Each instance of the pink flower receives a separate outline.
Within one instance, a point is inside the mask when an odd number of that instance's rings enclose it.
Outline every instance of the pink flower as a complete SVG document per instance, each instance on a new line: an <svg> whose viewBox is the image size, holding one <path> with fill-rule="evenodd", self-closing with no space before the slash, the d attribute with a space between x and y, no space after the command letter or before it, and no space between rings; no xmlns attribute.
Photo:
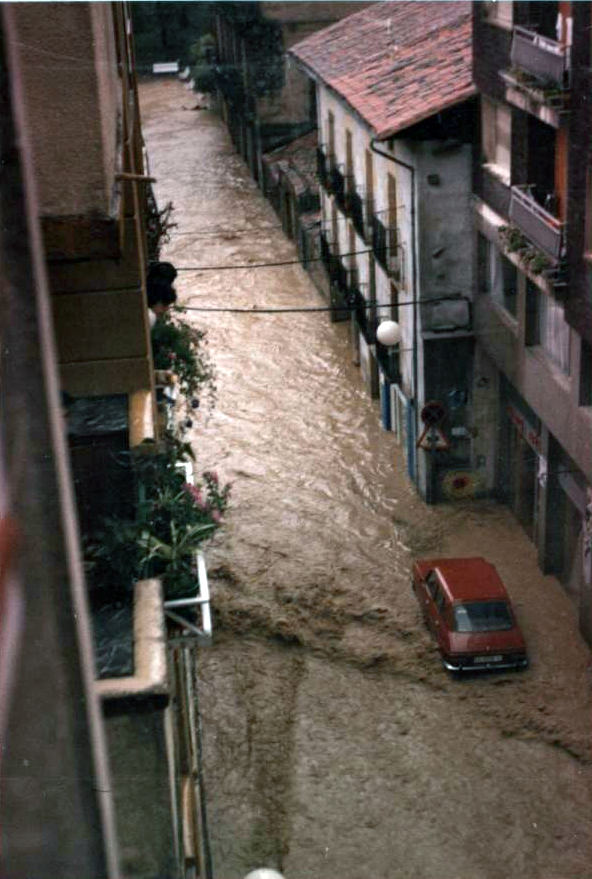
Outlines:
<svg viewBox="0 0 592 879"><path fill-rule="evenodd" d="M221 517L222 519L220 512L217 510L213 510L211 513L211 517L214 523L219 524L221 521Z"/></svg>
<svg viewBox="0 0 592 879"><path fill-rule="evenodd" d="M196 505L202 508L204 507L204 503L203 496L200 490L196 487L186 482L183 487L186 492L191 496L193 500Z"/></svg>
<svg viewBox="0 0 592 879"><path fill-rule="evenodd" d="M217 485L219 480L219 478L217 472L213 471L207 471L203 473L204 479L208 480Z"/></svg>

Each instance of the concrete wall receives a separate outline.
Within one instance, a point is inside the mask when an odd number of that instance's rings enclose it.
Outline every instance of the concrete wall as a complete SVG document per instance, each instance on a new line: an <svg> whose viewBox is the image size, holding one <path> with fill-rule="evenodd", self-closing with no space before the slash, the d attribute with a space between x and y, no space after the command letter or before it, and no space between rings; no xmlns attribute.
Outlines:
<svg viewBox="0 0 592 879"><path fill-rule="evenodd" d="M15 4L26 105L42 215L58 216L96 212L106 215L112 211L117 135L118 101L111 4L50 2ZM64 180L64 168L68 168L68 178Z"/></svg>
<svg viewBox="0 0 592 879"><path fill-rule="evenodd" d="M437 142L421 142L414 149L417 173L418 221L418 245L419 285L422 299L460 293L471 298L474 285L472 249L473 245L473 220L471 200L471 169L472 151L469 145L460 146L454 150L441 152Z"/></svg>
<svg viewBox="0 0 592 879"><path fill-rule="evenodd" d="M177 876L177 843L171 810L172 798L170 783L164 710L138 711L105 717L105 721L114 792L116 821L120 847L122 874L127 879L159 879Z"/></svg>

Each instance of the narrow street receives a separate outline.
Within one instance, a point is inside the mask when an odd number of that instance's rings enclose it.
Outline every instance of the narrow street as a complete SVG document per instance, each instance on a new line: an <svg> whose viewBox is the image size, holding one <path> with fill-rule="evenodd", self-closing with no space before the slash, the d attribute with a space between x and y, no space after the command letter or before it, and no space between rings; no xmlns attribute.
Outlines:
<svg viewBox="0 0 592 879"><path fill-rule="evenodd" d="M191 320L206 331L218 375L218 400L210 417L201 406L192 433L200 469L216 469L233 487L227 524L206 551L214 611L214 638L199 667L209 821L215 879L240 879L257 866L272 867L295 879L587 879L592 865L590 710L592 658L578 631L576 609L556 580L538 570L535 549L507 510L488 501L426 508L413 491L393 435L378 429L378 403L369 399L351 356L348 326L330 323L326 312L262 314L191 311ZM325 304L300 265L228 271L221 267L295 260L295 249L233 148L223 124L211 111L195 109L196 97L175 79L141 84L142 120L159 205L173 201L176 227L162 256L180 268L177 287L181 304L194 308L311 308ZM410 588L411 560L426 555L482 555L496 564L514 600L529 649L532 667L528 671L455 681L442 669ZM220 266L204 272L183 270L201 266Z"/></svg>

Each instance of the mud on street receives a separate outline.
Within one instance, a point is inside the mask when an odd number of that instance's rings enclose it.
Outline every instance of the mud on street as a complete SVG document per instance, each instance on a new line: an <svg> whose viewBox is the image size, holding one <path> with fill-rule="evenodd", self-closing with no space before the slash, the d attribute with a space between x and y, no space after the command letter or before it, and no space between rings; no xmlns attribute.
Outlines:
<svg viewBox="0 0 592 879"><path fill-rule="evenodd" d="M256 866L272 867L295 879L587 879L592 864L590 711L591 653L578 633L575 608L555 578L540 574L532 544L506 509L487 501L427 508L414 494L393 435L378 429L378 406L367 395L351 356L348 326L330 323L325 313L255 315L193 311L190 319L206 330L218 375L218 401L211 417L201 408L192 435L200 469L214 468L234 486L226 526L206 550L215 617L213 645L201 655L199 673L209 820L215 879L239 879ZM141 91L143 125L159 204L174 202L176 227L162 256L180 267L241 265L295 259L295 250L231 144L224 125L177 81L144 82ZM496 564L511 593L530 650L530 670L455 681L442 668L410 588L410 560L423 555L482 555ZM311 307L325 304L300 265L260 269L180 271L177 286L181 303L193 307Z"/></svg>

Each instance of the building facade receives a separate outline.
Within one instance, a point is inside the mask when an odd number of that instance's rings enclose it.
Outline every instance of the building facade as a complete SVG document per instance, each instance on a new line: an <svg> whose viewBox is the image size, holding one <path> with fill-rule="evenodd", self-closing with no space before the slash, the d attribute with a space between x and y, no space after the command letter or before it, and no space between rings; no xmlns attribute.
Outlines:
<svg viewBox="0 0 592 879"><path fill-rule="evenodd" d="M476 170L474 209L479 292L475 304L476 353L475 374L481 397L482 418L478 428L487 462L488 487L509 505L537 548L541 567L557 576L579 605L581 629L589 640L592 636L592 605L589 552L589 508L592 477L591 333L587 236L589 231L588 211L590 126L586 109L590 96L590 3L505 3L474 5L474 50L475 80L481 94L481 164Z"/></svg>
<svg viewBox="0 0 592 879"><path fill-rule="evenodd" d="M365 6L368 2L267 2L216 3L214 9L214 27L217 45L217 91L221 111L236 147L246 160L256 181L262 179L262 157L264 153L280 146L314 129L316 121L309 80L297 67L286 60L285 52L298 41Z"/></svg>
<svg viewBox="0 0 592 879"><path fill-rule="evenodd" d="M469 4L438 4L438 13L427 3L381 3L358 13L296 45L290 52L317 85L319 179L321 183L322 247L331 280L333 307L353 309L353 346L369 393L380 398L382 426L393 431L406 450L408 470L423 497L431 501L441 498L451 480L474 470L468 405L473 347L471 307L473 288L472 219L470 203L476 106L471 71L471 12ZM446 430L433 445L428 442L422 412L428 402L437 402L446 417ZM400 325L401 341L396 350L390 350L376 339L377 324L388 319ZM367 73L363 60L372 51L372 73Z"/></svg>
<svg viewBox="0 0 592 879"><path fill-rule="evenodd" d="M11 559L0 546L1 601L8 592L21 611L7 623L2 603L0 726L2 730L2 866L4 875L120 877L211 875L204 856L197 760L194 639L186 638L180 648L170 642L159 580L136 583L134 597L105 653L119 655L129 646L129 668L102 667L98 621L105 611L118 610L109 596L90 594L83 570L81 537L103 516L133 505L135 487L131 463L138 451L159 441L146 290L150 205L137 90L130 8L126 3L4 4L0 42L3 174L0 189L0 472L3 524L14 521L19 537ZM10 640L13 658L10 677L6 675L5 648Z"/></svg>

